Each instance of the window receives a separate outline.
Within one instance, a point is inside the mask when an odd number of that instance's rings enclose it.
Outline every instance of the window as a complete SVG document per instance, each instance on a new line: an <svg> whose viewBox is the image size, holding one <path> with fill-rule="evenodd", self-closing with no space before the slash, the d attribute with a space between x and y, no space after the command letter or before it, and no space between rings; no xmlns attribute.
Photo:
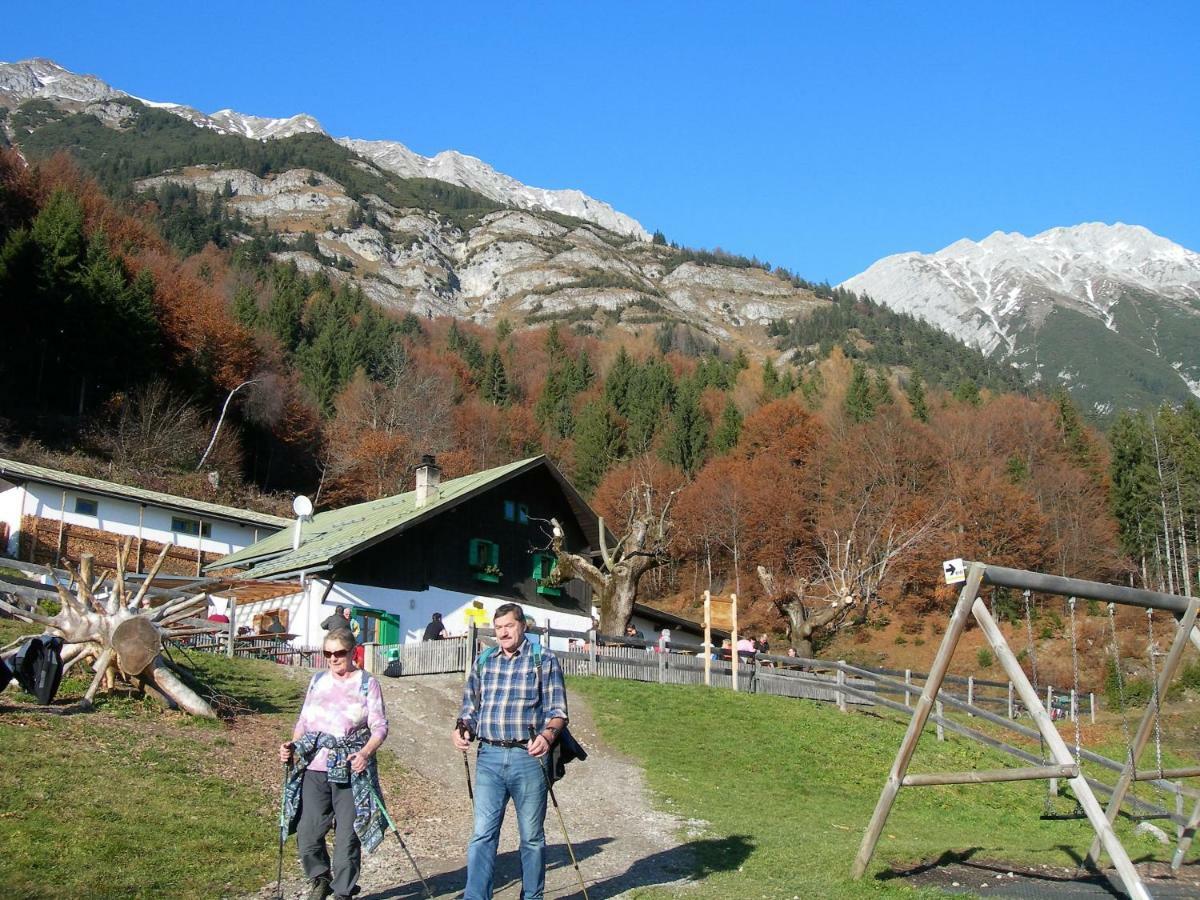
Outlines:
<svg viewBox="0 0 1200 900"><path fill-rule="evenodd" d="M519 504L514 501L506 500L504 503L504 517L506 521L515 522L522 524L528 524L529 520L529 513L527 504Z"/></svg>
<svg viewBox="0 0 1200 900"><path fill-rule="evenodd" d="M89 499L81 497L76 497L74 503L74 511L76 514L94 517L98 515L98 502L93 499Z"/></svg>
<svg viewBox="0 0 1200 900"><path fill-rule="evenodd" d="M498 583L501 573L499 566L499 547L496 543L481 539L472 539L469 544L469 565L475 572L474 576L477 580Z"/></svg>
<svg viewBox="0 0 1200 900"><path fill-rule="evenodd" d="M171 524L171 531L176 533L207 538L211 538L211 524L200 520L178 517L172 517Z"/></svg>
<svg viewBox="0 0 1200 900"><path fill-rule="evenodd" d="M549 596L560 596L562 581L556 574L558 562L555 555L543 553L537 553L532 556L533 561L532 576L537 594Z"/></svg>

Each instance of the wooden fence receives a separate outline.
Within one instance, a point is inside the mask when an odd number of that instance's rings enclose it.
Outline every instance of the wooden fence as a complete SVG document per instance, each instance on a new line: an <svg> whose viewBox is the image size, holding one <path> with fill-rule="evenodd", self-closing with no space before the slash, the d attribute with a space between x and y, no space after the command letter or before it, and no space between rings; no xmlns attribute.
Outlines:
<svg viewBox="0 0 1200 900"><path fill-rule="evenodd" d="M839 660L760 655L738 659L736 690L836 703L840 708L876 705L882 693L898 698L891 701L909 709L920 694L928 673L916 671L858 666ZM623 638L606 639L593 633L550 629L541 636L569 639L571 649L555 652L567 675L616 678L663 684L705 685L705 657L699 648L673 649L650 642ZM366 645L366 667L374 673L392 676L466 673L482 648L495 643L492 629L474 629L467 636L418 643ZM944 703L973 715L1015 719L1023 713L1009 682L947 675L938 696L939 709ZM326 667L319 647L293 647L273 637L238 637L234 643L233 656L273 660L278 663L313 668ZM1066 715L1091 715L1094 722L1094 694L1076 698L1047 686L1048 709L1058 697ZM715 688L734 689L734 664L731 660L711 659L707 683ZM229 654L227 635L197 635L182 645L188 649Z"/></svg>
<svg viewBox="0 0 1200 900"><path fill-rule="evenodd" d="M916 671L854 666L844 661L759 655L737 661L737 690L837 703L840 708L874 705L877 693L898 693L909 708L920 694L928 673ZM673 649L634 639L606 639L595 634L552 629L542 632L542 637L567 638L571 649L554 651L568 675L617 678L655 683L705 685L705 662L700 648ZM430 642L368 646L368 666L377 673L396 676L465 672L481 648L494 642L492 629L474 629L468 636ZM978 708L1000 708L1008 719L1014 719L1022 713L1009 682L948 675L944 686L938 698ZM733 689L733 662L714 658L709 665L708 685L719 688Z"/></svg>

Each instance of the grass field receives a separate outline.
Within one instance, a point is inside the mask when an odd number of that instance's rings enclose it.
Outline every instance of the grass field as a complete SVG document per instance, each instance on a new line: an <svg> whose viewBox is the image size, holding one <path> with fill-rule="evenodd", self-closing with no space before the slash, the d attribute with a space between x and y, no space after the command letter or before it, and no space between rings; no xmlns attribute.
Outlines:
<svg viewBox="0 0 1200 900"><path fill-rule="evenodd" d="M305 682L270 663L232 660L196 653L191 658L202 679L242 711L217 723L165 711L152 701L129 697L100 698L95 713L53 716L30 708L34 699L11 688L0 699L0 744L5 759L0 768L0 879L5 897L197 897L249 893L273 878L280 767L272 752L291 725ZM63 708L84 694L88 678L65 680L55 704ZM6 642L29 628L11 622L0 623L0 640Z"/></svg>
<svg viewBox="0 0 1200 900"><path fill-rule="evenodd" d="M571 689L588 698L604 738L642 762L663 807L686 819L704 821L697 839L703 880L687 897L840 897L917 896L915 892L888 877L890 867L935 858L949 851L972 854L974 858L1070 867L1087 849L1093 835L1086 821L1041 821L1045 782L907 789L900 794L866 879L854 883L848 872L904 731L900 721L867 713L840 714L829 705L699 688L650 685L599 679L573 679ZM1006 767L1015 762L960 738L938 744L931 731L919 747L912 772ZM1167 858L1169 849L1132 832L1132 822L1121 820L1117 831L1133 858ZM668 891L648 891L644 897L672 896ZM1067 812L1073 804L1060 798L1060 811Z"/></svg>

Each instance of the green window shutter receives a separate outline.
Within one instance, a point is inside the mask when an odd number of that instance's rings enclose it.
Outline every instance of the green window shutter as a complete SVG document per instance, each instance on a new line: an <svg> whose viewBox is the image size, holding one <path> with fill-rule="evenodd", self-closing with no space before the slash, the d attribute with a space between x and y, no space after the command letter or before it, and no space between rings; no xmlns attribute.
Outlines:
<svg viewBox="0 0 1200 900"><path fill-rule="evenodd" d="M535 554L533 558L533 567L532 576L535 581L540 580L543 576L543 564L544 556L541 554Z"/></svg>
<svg viewBox="0 0 1200 900"><path fill-rule="evenodd" d="M469 564L473 567L482 567L488 564L488 559L487 542L480 539L472 539L469 544Z"/></svg>
<svg viewBox="0 0 1200 900"><path fill-rule="evenodd" d="M488 543L488 547L490 551L490 564L499 568L499 546L495 543Z"/></svg>

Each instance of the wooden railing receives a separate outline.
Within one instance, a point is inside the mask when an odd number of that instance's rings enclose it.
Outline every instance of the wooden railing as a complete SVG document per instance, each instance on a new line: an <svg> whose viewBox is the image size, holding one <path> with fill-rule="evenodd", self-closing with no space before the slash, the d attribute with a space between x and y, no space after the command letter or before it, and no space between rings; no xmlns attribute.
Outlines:
<svg viewBox="0 0 1200 900"><path fill-rule="evenodd" d="M902 696L904 706L910 707L920 695L927 673L918 671L856 666L845 661L757 654L741 656L737 664L737 690L831 702L844 709L852 705L873 705L877 693ZM570 649L554 651L567 675L619 678L663 684L704 685L729 689L733 687L733 661L726 659L710 659L707 682L702 647L673 648L638 639L604 637L592 632L545 629L539 631L539 639L555 638L568 640ZM368 665L375 673L396 676L465 672L483 647L494 643L493 629L471 629L467 636L428 642L374 646ZM944 683L955 686L954 692L943 686L938 699L980 709L1001 707L1009 720L1022 714L1008 682L964 676L947 676ZM1076 703L1082 715L1095 710L1089 694Z"/></svg>

